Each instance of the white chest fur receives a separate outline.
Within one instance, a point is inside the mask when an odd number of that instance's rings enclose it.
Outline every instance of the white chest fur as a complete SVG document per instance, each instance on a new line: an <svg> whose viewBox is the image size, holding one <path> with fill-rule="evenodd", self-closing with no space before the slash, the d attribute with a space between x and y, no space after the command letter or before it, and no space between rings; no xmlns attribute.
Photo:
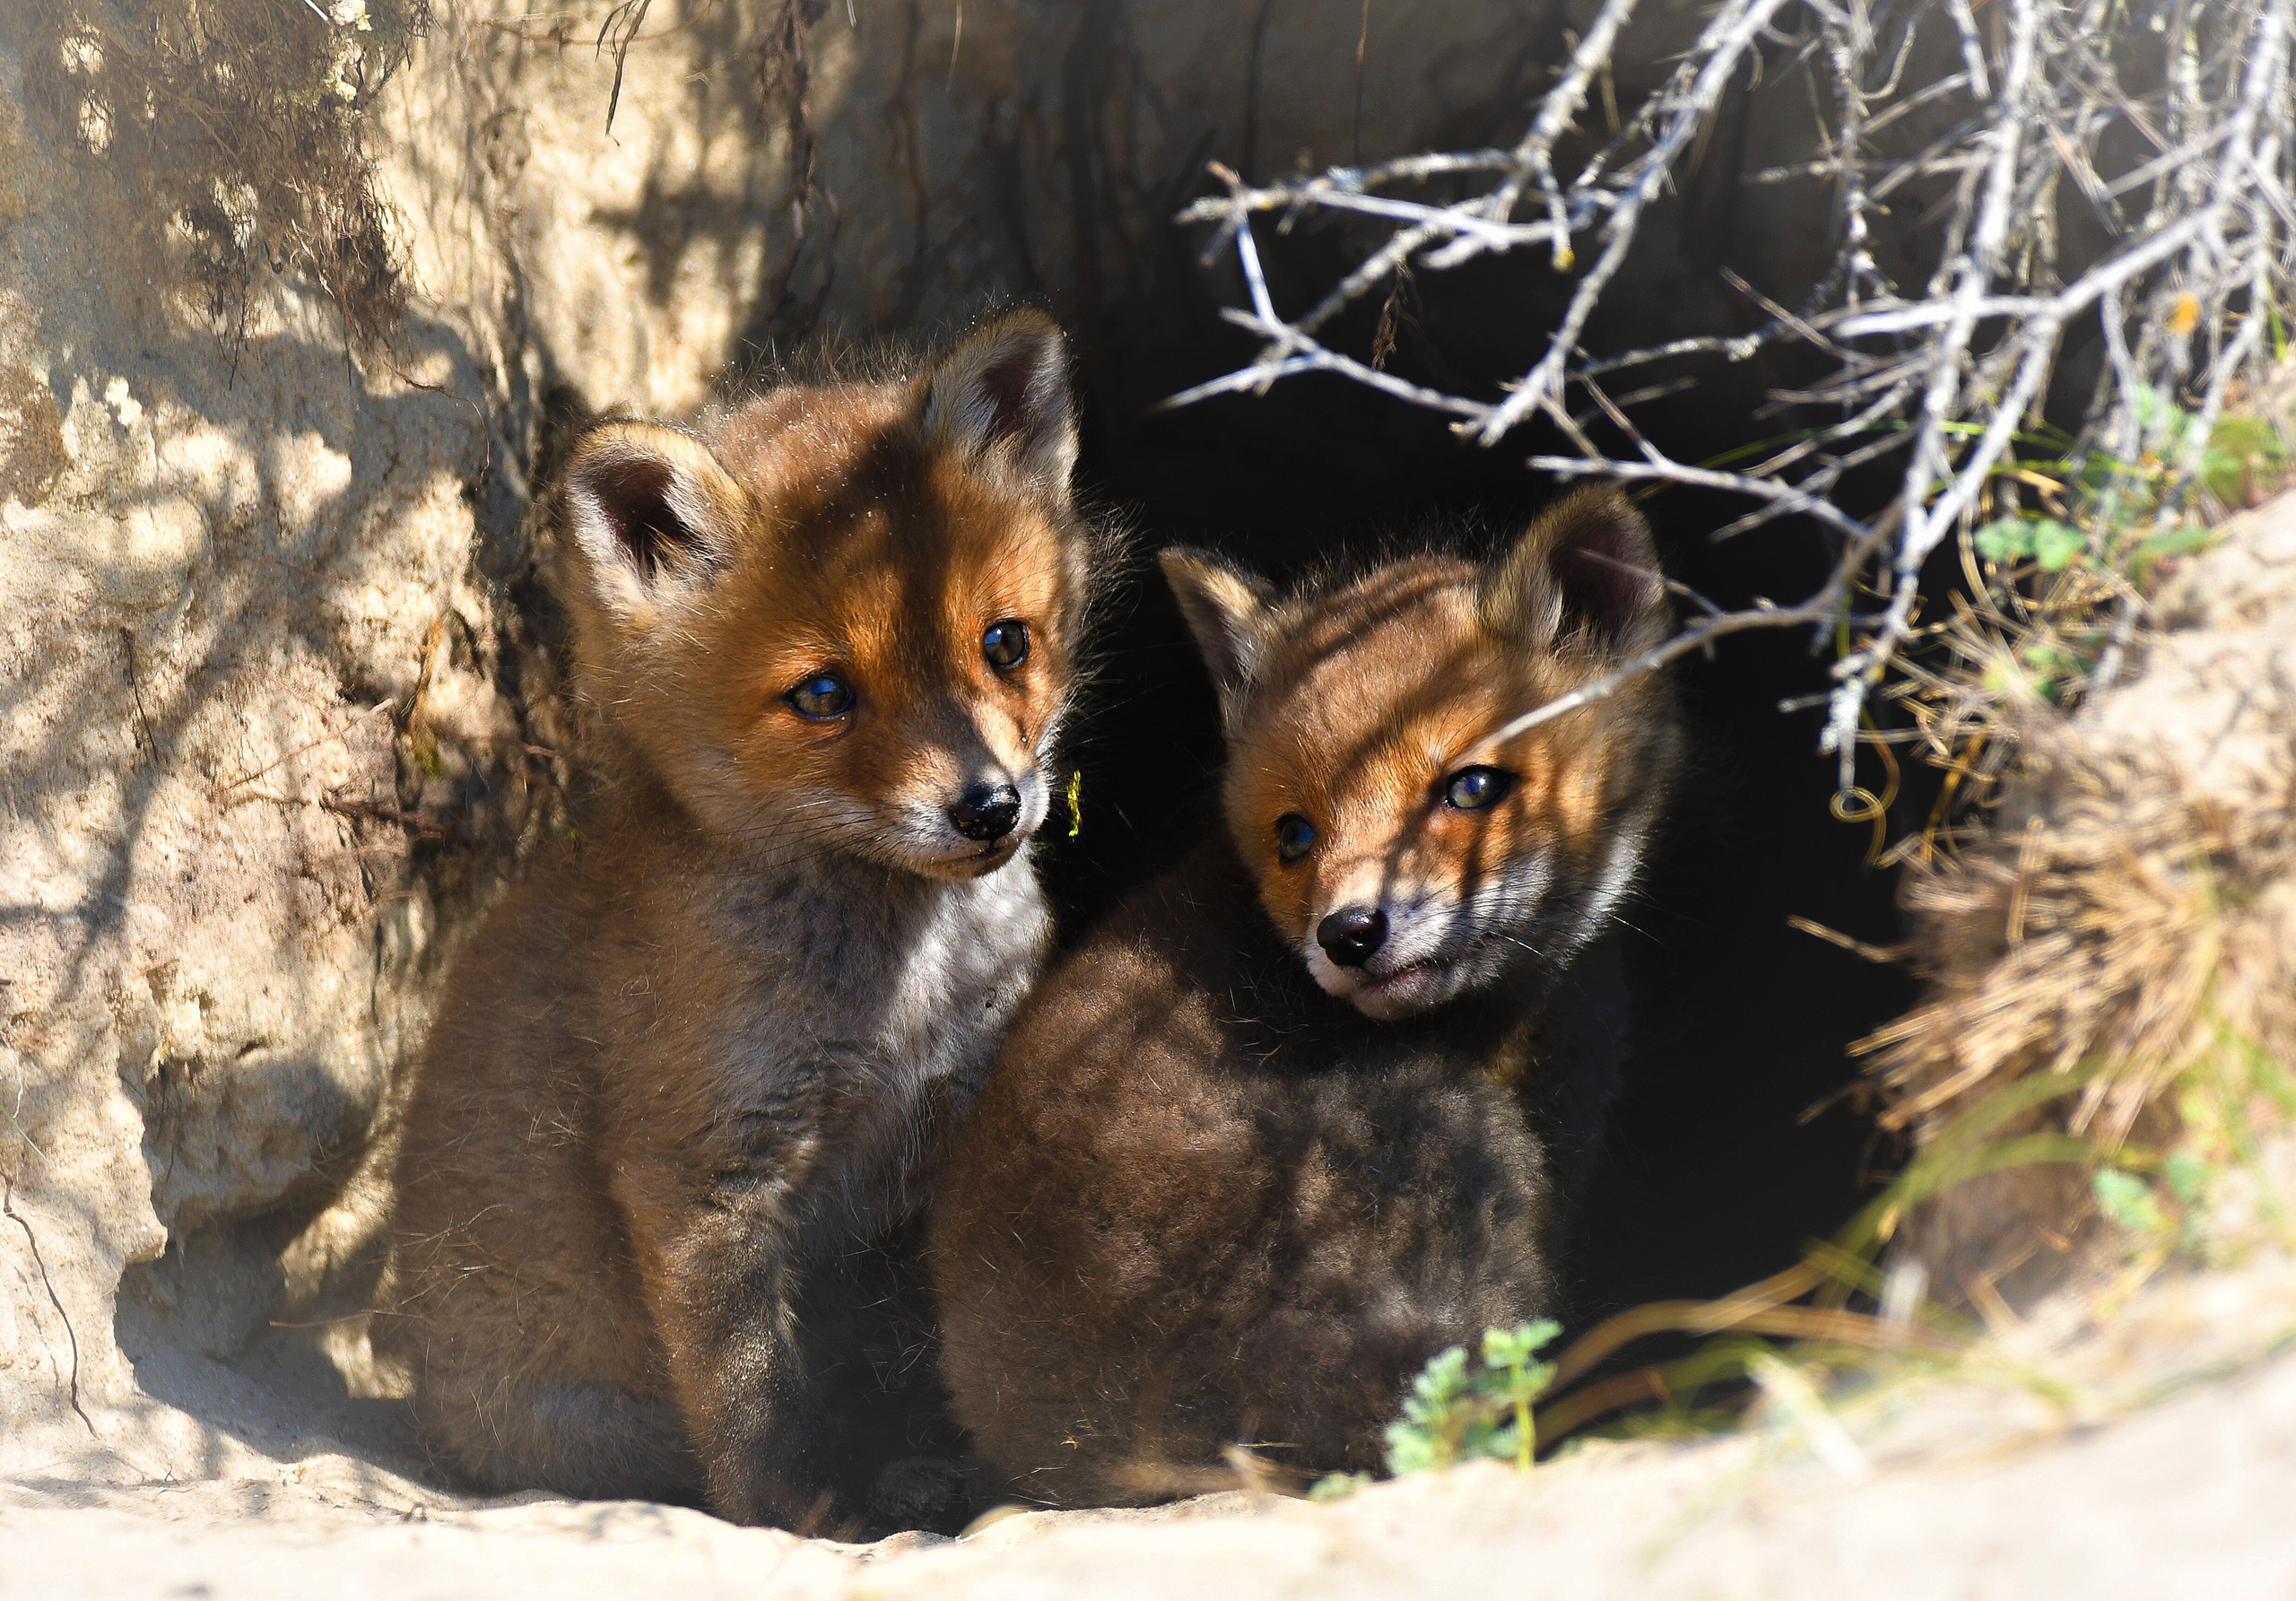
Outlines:
<svg viewBox="0 0 2296 1601"><path fill-rule="evenodd" d="M801 882L781 881L743 898L741 935L758 962L749 1013L740 1024L727 1089L735 1103L778 1100L829 1079L899 1115L938 1080L983 1076L1015 1008L1039 969L1049 944L1050 917L1025 852L994 874L954 883L824 865Z"/></svg>

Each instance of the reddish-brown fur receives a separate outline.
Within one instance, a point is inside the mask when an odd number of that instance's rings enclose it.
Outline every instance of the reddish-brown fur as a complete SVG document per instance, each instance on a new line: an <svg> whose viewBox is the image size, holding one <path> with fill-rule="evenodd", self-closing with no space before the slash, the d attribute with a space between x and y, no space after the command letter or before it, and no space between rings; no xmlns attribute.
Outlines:
<svg viewBox="0 0 2296 1601"><path fill-rule="evenodd" d="M1441 1346L1553 1310L1558 1188L1582 1152L1621 1051L1609 913L1629 883L1680 757L1667 689L1654 677L1500 743L1492 736L1518 714L1597 678L1661 635L1665 610L1641 522L1617 496L1577 496L1544 518L1492 566L1423 555L1280 601L1257 581L1207 558L1168 554L1165 565L1220 688L1229 742L1224 834L1127 904L1054 969L1021 1014L936 1204L932 1257L952 1397L983 1452L1027 1495L1067 1504L1149 1500L1211 1481L1223 1447L1239 1441L1306 1469L1371 1468L1409 1376ZM1367 958L1337 962L1321 943L1326 918L1374 909L1389 931ZM1478 767L1512 776L1497 803L1465 811L1445 800L1457 775ZM1289 862L1279 852L1279 819L1308 821L1314 841Z"/></svg>
<svg viewBox="0 0 2296 1601"><path fill-rule="evenodd" d="M1047 947L1049 924L1024 846L1048 805L1044 761L1071 682L1089 552L1066 483L1075 450L1058 333L1039 315L998 321L913 376L770 390L698 435L644 423L604 423L577 442L555 518L577 674L608 793L578 837L510 893L453 976L411 1101L398 1170L393 1278L378 1344L409 1368L424 1433L445 1463L485 1487L696 1500L744 1522L917 1516L890 1466L936 1446L929 1326L904 1266L929 1175ZM1006 619L1026 623L1029 651L1005 666L985 657L984 631ZM836 715L806 716L800 695L827 673L851 692Z"/></svg>

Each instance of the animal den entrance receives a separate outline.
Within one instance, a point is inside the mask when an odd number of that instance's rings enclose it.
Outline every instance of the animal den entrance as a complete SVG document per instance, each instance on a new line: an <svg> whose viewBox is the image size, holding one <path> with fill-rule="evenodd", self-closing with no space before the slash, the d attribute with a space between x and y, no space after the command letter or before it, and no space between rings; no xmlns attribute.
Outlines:
<svg viewBox="0 0 2296 1601"><path fill-rule="evenodd" d="M1879 948L1900 942L1893 867L1870 865L1874 827L1844 825L1831 811L1836 769L1815 747L1828 664L1801 632L1738 640L1675 666L1694 745L1685 778L1642 888L1623 909L1636 1005L1627 1083L1588 1193L1574 1263L1578 1303L1593 1313L1649 1300L1719 1295L1792 1260L1805 1240L1831 1234L1868 1191L1861 1168L1879 1154L1870 1122L1839 1097L1860 1072L1848 1045L1904 1010L1916 992L1908 976L1796 928L1800 918ZM1209 544L1280 581L1317 567L1432 542L1487 553L1521 528L1558 487L1521 467L1536 431L1491 452L1461 444L1444 422L1333 379L1305 379L1265 399L1225 397L1178 413L1140 414L1187 380L1234 364L1239 341L1198 321L1193 336L1105 358L1109 383L1087 431L1084 471L1115 503L1132 509L1138 545ZM1079 921L1218 822L1219 728L1208 684L1174 605L1152 566L1136 562L1108 613L1107 655L1073 749L1083 773L1083 828L1048 853L1052 883ZM1672 491L1647 502L1669 574L1725 607L1803 592L1822 579L1828 556L1813 529L1787 525L1718 546L1708 535L1743 509L1722 497ZM1745 443L1746 404L1720 403L1709 389L1638 411L1639 422L1680 459L1700 460ZM1909 772L1892 822L1919 816L1935 786Z"/></svg>

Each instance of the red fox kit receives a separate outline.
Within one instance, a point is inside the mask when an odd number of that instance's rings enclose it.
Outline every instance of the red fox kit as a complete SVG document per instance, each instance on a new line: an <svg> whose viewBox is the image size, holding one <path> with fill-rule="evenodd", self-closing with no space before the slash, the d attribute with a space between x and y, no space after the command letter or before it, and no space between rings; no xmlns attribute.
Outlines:
<svg viewBox="0 0 2296 1601"><path fill-rule="evenodd" d="M573 446L555 514L576 672L609 794L574 846L525 880L481 932L450 985L409 1105L397 1173L393 1276L377 1344L411 1370L417 1418L437 1455L482 1487L700 1501L729 1519L790 1524L857 1512L878 1467L917 1449L918 1416L891 1405L932 1381L892 1268L945 1138L969 1109L1011 1014L1041 965L1050 929L1026 845L1048 813L1047 763L1071 681L1091 542L1069 498L1075 443L1061 336L1039 313L997 320L910 377L770 389L699 434L634 421L596 425Z"/></svg>
<svg viewBox="0 0 2296 1601"><path fill-rule="evenodd" d="M1519 713L1594 680L1662 637L1666 613L1646 528L1619 496L1577 494L1540 519L1492 567L1425 555L1285 599L1213 558L1172 552L1163 564L1220 692L1228 745L1223 834L1132 901L1057 966L1021 1013L937 1201L931 1254L952 1400L979 1449L1025 1495L1065 1505L1147 1501L1195 1486L1236 1441L1308 1469L1371 1468L1411 1374L1440 1348L1553 1310L1557 1178L1573 1109L1617 1056L1616 1022L1595 1014L1600 936L1635 874L1680 755L1666 687L1652 677L1502 743L1491 737Z"/></svg>

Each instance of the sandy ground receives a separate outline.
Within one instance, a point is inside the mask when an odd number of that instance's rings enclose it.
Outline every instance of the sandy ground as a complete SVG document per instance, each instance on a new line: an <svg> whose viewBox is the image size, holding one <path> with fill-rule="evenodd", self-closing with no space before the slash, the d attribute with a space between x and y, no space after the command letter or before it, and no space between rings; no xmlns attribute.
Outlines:
<svg viewBox="0 0 2296 1601"><path fill-rule="evenodd" d="M0 1485L0 1598L250 1601L499 1595L895 1598L1411 1597L2296 1597L2296 1271L2279 1264L2161 1284L2072 1344L2028 1328L2007 1331L1952 1380L1904 1378L1836 1401L1832 1414L1857 1443L1822 1462L1805 1423L1769 1408L1743 1434L1695 1444L1596 1443L1525 1476L1492 1465L1376 1487L1327 1506L1229 1493L1147 1513L1015 1513L956 1542L911 1535L863 1547L730 1527L697 1512L630 1503L459 1502L307 1440L310 1454L269 1475L110 1486L33 1474Z"/></svg>
<svg viewBox="0 0 2296 1601"><path fill-rule="evenodd" d="M697 1513L625 1503L581 1506L551 1501L384 1517L309 1511L274 1518L227 1518L196 1510L197 1494L156 1487L74 1508L72 1494L20 1488L0 1513L0 1596L13 1597L440 1597L504 1594L812 1597L1451 1597L1488 1589L1518 1597L2296 1597L2296 1359L2283 1358L2239 1379L2036 1448L1996 1449L1958 1463L1889 1467L1854 1485L1811 1462L1763 1462L1761 1443L1744 1440L1686 1451L1641 1446L1601 1448L1520 1479L1494 1466L1381 1487L1333 1507L1215 1498L1156 1514L1015 1516L955 1543L910 1536L860 1548L726 1526Z"/></svg>

